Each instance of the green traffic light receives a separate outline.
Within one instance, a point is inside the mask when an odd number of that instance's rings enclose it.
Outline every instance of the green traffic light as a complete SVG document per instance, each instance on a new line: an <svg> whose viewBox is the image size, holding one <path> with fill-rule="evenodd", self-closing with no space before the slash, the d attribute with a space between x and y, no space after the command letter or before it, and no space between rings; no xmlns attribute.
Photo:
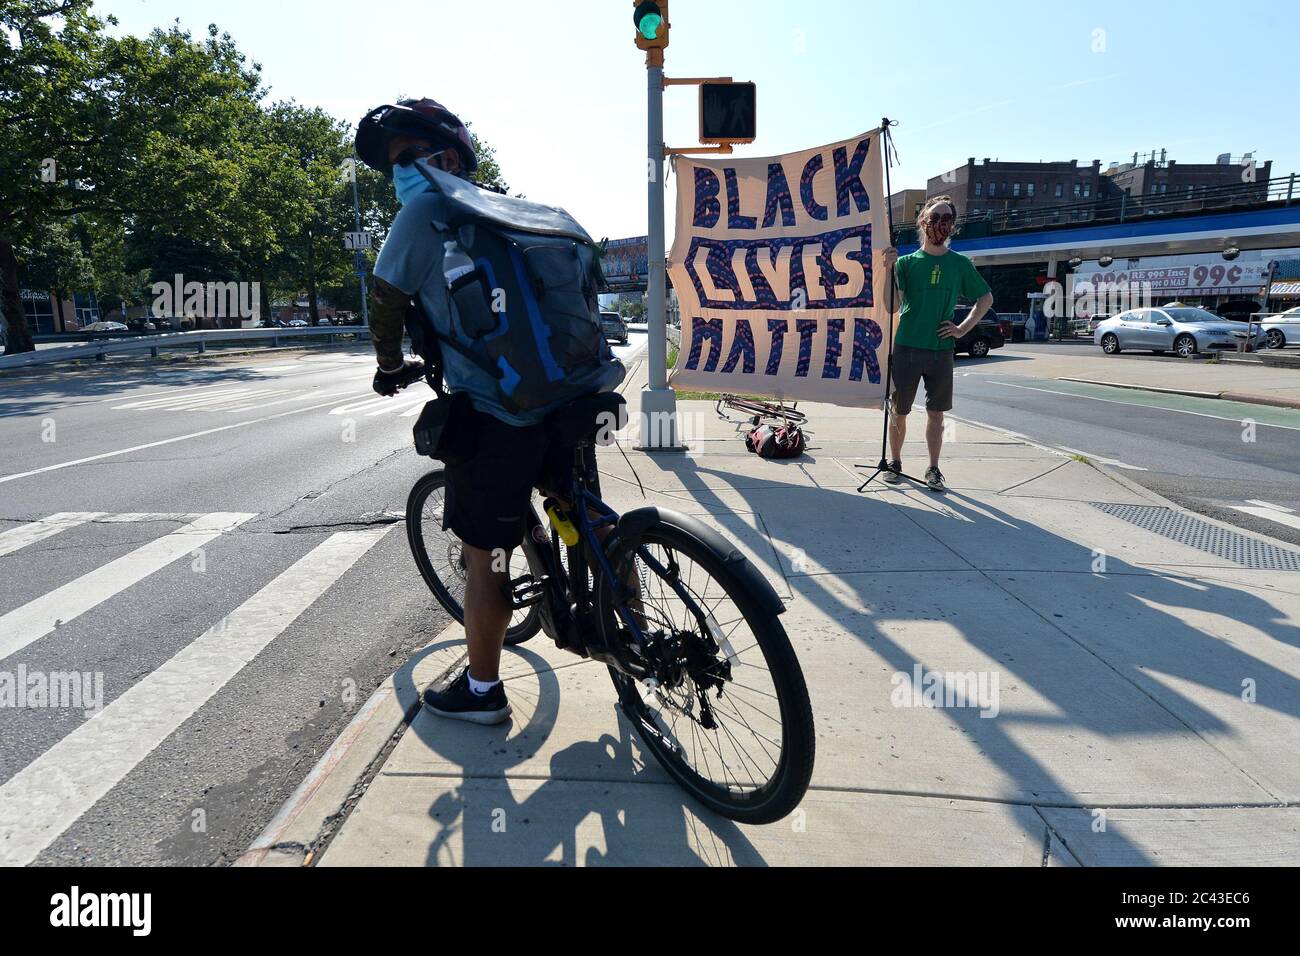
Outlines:
<svg viewBox="0 0 1300 956"><path fill-rule="evenodd" d="M641 33L647 40L651 40L655 39L663 20L661 15L657 13L648 13L642 17L639 23L638 28Z"/></svg>

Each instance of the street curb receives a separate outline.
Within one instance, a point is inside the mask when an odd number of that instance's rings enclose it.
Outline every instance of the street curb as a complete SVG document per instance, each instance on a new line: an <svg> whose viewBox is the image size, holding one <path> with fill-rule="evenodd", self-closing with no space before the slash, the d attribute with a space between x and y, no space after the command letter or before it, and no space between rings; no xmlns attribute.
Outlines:
<svg viewBox="0 0 1300 956"><path fill-rule="evenodd" d="M1251 393L1227 391L1220 393L1219 398L1225 400L1279 407L1300 409L1300 399L1294 399Z"/></svg>
<svg viewBox="0 0 1300 956"><path fill-rule="evenodd" d="M1058 377L1057 380L1062 381L1116 388L1134 390L1147 391L1155 393L1178 395L1197 398L1216 399L1220 398L1220 393L1203 391L1165 388L1152 386L1073 377Z"/></svg>
<svg viewBox="0 0 1300 956"><path fill-rule="evenodd" d="M1071 382L1123 389L1146 391L1161 394L1168 394L1199 398L1232 401L1241 403L1300 409L1300 399L1294 399L1255 393L1231 391L1211 392L1168 388L1072 377L1057 377L1058 381Z"/></svg>
<svg viewBox="0 0 1300 956"><path fill-rule="evenodd" d="M395 672L380 685L330 746L257 837L232 865L242 867L277 866L308 866L317 849L313 843L331 821L342 813L355 788L418 711L420 704L419 696L405 708L397 698ZM461 626L453 621L440 631L428 644L438 644L450 630Z"/></svg>

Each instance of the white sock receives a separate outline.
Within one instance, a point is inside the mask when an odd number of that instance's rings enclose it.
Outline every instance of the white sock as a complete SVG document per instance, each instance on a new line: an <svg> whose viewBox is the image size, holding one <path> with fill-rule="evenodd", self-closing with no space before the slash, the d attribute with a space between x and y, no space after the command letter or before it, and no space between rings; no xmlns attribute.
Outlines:
<svg viewBox="0 0 1300 956"><path fill-rule="evenodd" d="M478 696L483 696L489 693L495 687L502 682L498 680L487 682L477 680L467 672L468 682L472 693Z"/></svg>

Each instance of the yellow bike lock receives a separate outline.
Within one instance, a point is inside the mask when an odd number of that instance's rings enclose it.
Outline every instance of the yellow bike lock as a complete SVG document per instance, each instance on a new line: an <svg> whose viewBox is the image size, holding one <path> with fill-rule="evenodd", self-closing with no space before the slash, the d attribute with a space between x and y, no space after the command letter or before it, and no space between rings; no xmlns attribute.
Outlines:
<svg viewBox="0 0 1300 956"><path fill-rule="evenodd" d="M573 547L577 545L579 540L579 535L578 531L566 513L560 509L557 503L552 499L547 499L543 505L552 525L566 546Z"/></svg>

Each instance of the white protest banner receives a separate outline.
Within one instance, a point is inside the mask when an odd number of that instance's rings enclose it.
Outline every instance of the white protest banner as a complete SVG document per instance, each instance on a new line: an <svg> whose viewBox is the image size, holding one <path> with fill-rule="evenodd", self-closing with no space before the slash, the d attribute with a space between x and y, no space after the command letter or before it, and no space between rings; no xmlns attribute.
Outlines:
<svg viewBox="0 0 1300 956"><path fill-rule="evenodd" d="M678 215L669 268L681 313L681 345L668 383L676 388L695 388L855 406L874 406L882 401L889 350L888 278L880 251L889 245L887 199L884 188L880 130L841 142L777 157L704 159L677 157Z"/></svg>

